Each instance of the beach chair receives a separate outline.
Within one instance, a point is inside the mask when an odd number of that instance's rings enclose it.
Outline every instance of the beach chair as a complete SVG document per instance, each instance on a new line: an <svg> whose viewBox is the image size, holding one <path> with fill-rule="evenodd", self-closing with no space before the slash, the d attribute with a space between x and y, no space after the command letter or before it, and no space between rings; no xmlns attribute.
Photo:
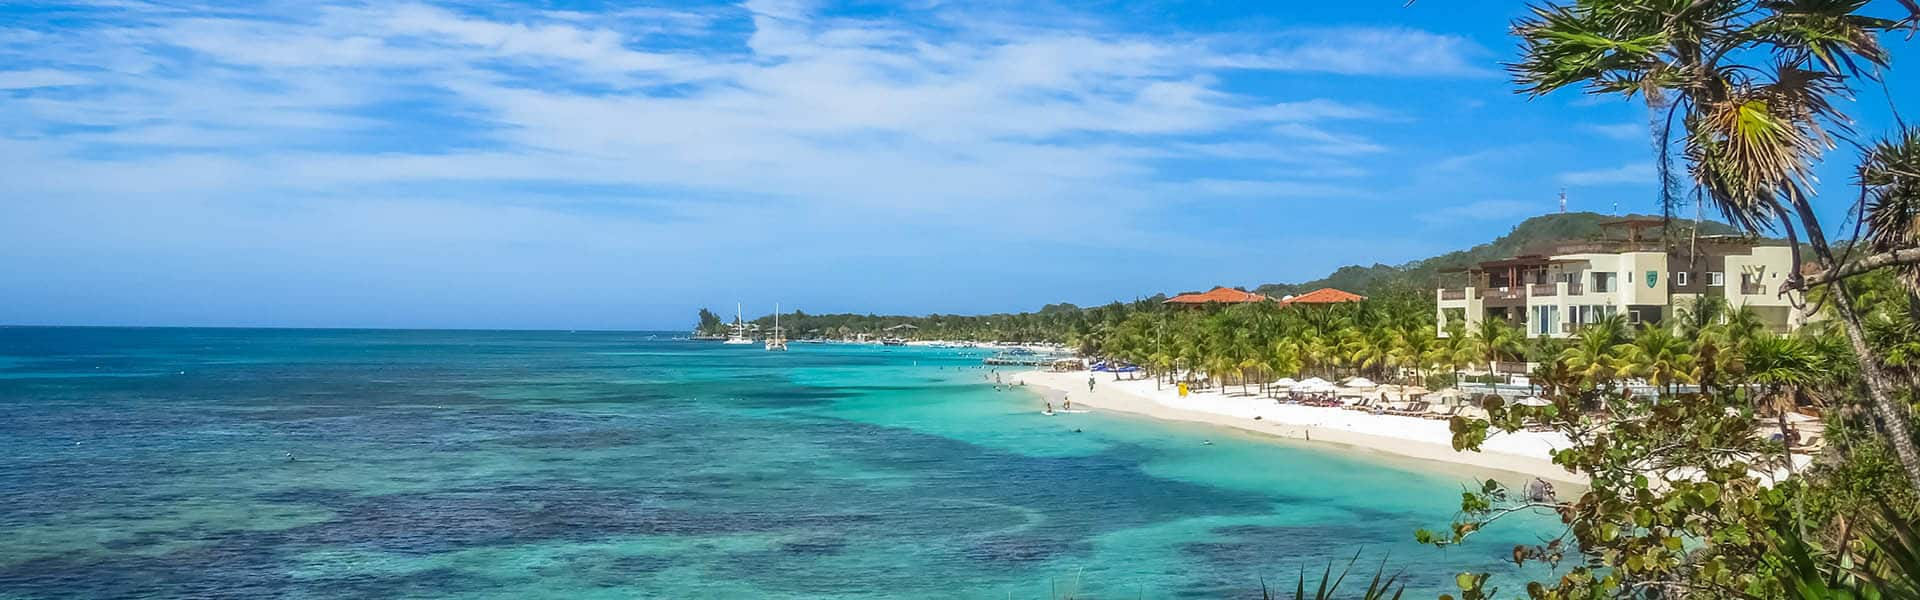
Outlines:
<svg viewBox="0 0 1920 600"><path fill-rule="evenodd" d="M1427 410L1429 403L1416 401L1407 404L1398 410L1389 410L1387 413L1399 416L1419 416Z"/></svg>
<svg viewBox="0 0 1920 600"><path fill-rule="evenodd" d="M1458 412L1459 406L1436 406L1429 409L1426 413L1422 415L1424 418L1438 420L1448 420Z"/></svg>

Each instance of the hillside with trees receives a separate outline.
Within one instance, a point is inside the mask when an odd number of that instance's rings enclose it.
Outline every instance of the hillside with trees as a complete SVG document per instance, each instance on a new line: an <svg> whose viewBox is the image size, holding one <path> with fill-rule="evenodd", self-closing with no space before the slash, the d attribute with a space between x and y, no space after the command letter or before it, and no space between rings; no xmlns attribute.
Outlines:
<svg viewBox="0 0 1920 600"><path fill-rule="evenodd" d="M1506 234L1489 242L1465 249L1398 265L1374 264L1370 266L1347 265L1322 278L1298 283L1271 283L1259 286L1252 291L1277 297L1330 287L1367 295L1403 290L1431 290L1436 287L1442 270L1469 266L1479 262L1509 257L1538 250L1559 242L1596 239L1604 235L1602 224L1627 218L1658 218L1657 216L1633 215L1625 217L1587 212L1572 212L1536 216L1523 221ZM1647 235L1679 240L1688 238L1696 232L1700 235L1736 235L1738 230L1726 224L1709 220L1699 222L1697 228L1692 220L1673 220L1669 226L1648 231Z"/></svg>

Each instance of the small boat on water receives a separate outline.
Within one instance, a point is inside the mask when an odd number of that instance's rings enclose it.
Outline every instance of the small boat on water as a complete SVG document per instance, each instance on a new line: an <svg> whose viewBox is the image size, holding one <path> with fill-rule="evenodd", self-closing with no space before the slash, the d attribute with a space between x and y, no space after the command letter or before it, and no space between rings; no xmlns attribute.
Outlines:
<svg viewBox="0 0 1920 600"><path fill-rule="evenodd" d="M736 321L730 328L730 333L723 343L729 345L743 345L755 343L749 332L747 324L743 320L741 307L737 302L736 307Z"/></svg>
<svg viewBox="0 0 1920 600"><path fill-rule="evenodd" d="M776 310L774 314L774 325L770 333L765 342L765 350L783 352L788 350L788 345L784 334L784 330L779 324L779 306L776 302Z"/></svg>
<svg viewBox="0 0 1920 600"><path fill-rule="evenodd" d="M889 346L904 346L908 343L904 338L892 337L881 339L882 345Z"/></svg>

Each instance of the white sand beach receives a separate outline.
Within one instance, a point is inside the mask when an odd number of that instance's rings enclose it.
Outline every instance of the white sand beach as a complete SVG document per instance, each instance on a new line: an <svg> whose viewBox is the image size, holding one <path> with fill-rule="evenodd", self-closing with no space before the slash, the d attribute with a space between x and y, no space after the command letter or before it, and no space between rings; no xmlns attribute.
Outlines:
<svg viewBox="0 0 1920 600"><path fill-rule="evenodd" d="M1080 405L1164 419L1205 423L1285 438L1341 445L1409 458L1450 463L1471 472L1492 471L1521 474L1563 483L1586 484L1585 476L1566 471L1550 461L1550 451L1571 445L1562 434L1550 432L1493 433L1479 452L1461 452L1453 450L1447 421L1368 413L1337 408L1282 404L1266 397L1229 395L1215 391L1192 393L1182 399L1172 385L1158 390L1153 379L1117 380L1107 373L1094 374L1096 383L1092 392L1087 391L1088 372L1053 372L1038 370L1012 373L1006 381L1024 381L1059 408L1063 395ZM1509 480L1489 472L1483 476Z"/></svg>

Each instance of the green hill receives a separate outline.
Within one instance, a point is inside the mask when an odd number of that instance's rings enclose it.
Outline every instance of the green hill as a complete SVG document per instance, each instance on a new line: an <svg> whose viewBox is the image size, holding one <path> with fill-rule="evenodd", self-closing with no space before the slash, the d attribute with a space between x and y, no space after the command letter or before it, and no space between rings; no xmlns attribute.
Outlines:
<svg viewBox="0 0 1920 600"><path fill-rule="evenodd" d="M1372 295L1411 290L1424 293L1435 288L1441 270L1468 266L1479 262L1511 257L1539 247L1559 242L1598 239L1602 234L1602 223L1620 220L1625 217L1587 212L1576 212L1536 216L1523 221L1506 234L1490 242L1467 249L1397 265L1375 264L1371 266L1350 265L1339 268L1326 277L1299 283L1271 283L1259 286L1254 291L1276 297L1329 287L1366 295ZM1700 235L1739 234L1738 230L1724 223L1704 221L1699 224ZM1670 226L1673 239L1684 238L1692 234L1693 222L1676 220ZM1645 234L1652 236L1668 235L1664 228L1656 227Z"/></svg>

